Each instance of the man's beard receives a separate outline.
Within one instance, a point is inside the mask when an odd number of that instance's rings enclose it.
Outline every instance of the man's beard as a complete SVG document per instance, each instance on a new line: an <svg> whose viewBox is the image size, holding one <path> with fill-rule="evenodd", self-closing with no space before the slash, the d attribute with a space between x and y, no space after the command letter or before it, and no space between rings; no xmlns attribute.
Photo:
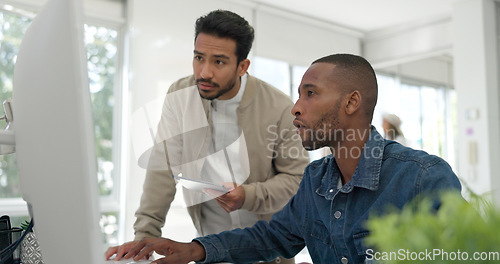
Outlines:
<svg viewBox="0 0 500 264"><path fill-rule="evenodd" d="M228 92L234 88L236 82L236 78L231 79L227 84L227 85L221 88L215 95L211 96L204 96L200 91L200 89L198 85L200 82L209 83L209 84L214 86L214 87L218 88L221 86L217 83L213 82L209 79L198 78L196 81L198 87L199 93L201 97L208 100L212 100L216 99L221 96Z"/></svg>
<svg viewBox="0 0 500 264"><path fill-rule="evenodd" d="M333 107L329 112L323 114L320 120L315 123L310 129L309 137L305 137L302 143L303 147L308 151L318 149L322 147L331 146L334 144L337 144L343 140L343 134L339 127L338 115L340 107L340 99Z"/></svg>

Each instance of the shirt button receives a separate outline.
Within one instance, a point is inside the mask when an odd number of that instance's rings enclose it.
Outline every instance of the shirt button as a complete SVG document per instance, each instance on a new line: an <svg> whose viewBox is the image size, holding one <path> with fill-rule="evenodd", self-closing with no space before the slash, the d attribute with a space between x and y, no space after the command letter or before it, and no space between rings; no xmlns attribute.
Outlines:
<svg viewBox="0 0 500 264"><path fill-rule="evenodd" d="M334 217L337 219L339 219L341 216L342 215L340 211L336 211L334 214Z"/></svg>
<svg viewBox="0 0 500 264"><path fill-rule="evenodd" d="M342 257L341 260L341 261L343 264L347 264L348 263L348 259L346 257Z"/></svg>
<svg viewBox="0 0 500 264"><path fill-rule="evenodd" d="M332 193L335 191L332 189L330 189L329 192Z"/></svg>

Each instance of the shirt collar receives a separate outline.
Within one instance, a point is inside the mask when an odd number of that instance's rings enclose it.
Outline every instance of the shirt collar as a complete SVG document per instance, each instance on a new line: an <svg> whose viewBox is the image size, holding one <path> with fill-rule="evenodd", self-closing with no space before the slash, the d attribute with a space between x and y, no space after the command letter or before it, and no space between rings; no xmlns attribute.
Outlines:
<svg viewBox="0 0 500 264"><path fill-rule="evenodd" d="M316 193L329 199L333 199L336 193L333 189L338 189L342 192L347 193L351 191L354 187L358 187L368 189L374 191L378 189L379 185L380 173L385 143L383 138L373 125L370 132L369 138L365 144L362 154L351 180L339 189L338 182L341 174L333 156L326 157L323 162L328 163L328 167L319 187L316 191Z"/></svg>
<svg viewBox="0 0 500 264"><path fill-rule="evenodd" d="M381 169L383 155L385 146L383 137L380 135L374 126L372 126L369 138L366 143L361 157L359 161L353 176L351 180L348 184L352 184L352 186L357 187L365 188L374 191L378 189Z"/></svg>

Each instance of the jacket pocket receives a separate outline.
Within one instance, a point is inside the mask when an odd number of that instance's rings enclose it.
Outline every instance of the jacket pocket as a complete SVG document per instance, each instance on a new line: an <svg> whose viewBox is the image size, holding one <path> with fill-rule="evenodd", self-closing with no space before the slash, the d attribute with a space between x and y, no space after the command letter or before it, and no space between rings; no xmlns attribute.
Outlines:
<svg viewBox="0 0 500 264"><path fill-rule="evenodd" d="M365 232L358 233L354 235L353 236L354 242L357 252L357 253L359 256L366 255L367 251L368 248L365 245L364 241L366 236L367 236L371 233L368 231L363 231Z"/></svg>
<svg viewBox="0 0 500 264"><path fill-rule="evenodd" d="M321 241L322 242L328 245L332 244L331 243L330 234L328 230L321 221L315 221L311 228L310 235L311 237Z"/></svg>

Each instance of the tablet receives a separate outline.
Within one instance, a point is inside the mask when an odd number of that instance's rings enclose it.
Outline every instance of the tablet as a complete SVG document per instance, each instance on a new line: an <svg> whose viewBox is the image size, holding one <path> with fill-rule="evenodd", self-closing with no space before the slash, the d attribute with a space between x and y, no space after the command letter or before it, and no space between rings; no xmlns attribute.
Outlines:
<svg viewBox="0 0 500 264"><path fill-rule="evenodd" d="M201 180L193 179L175 175L171 176L176 180L184 187L190 190L196 191L203 192L204 189L210 189L225 193L229 192L229 190L224 186L220 184L216 184L211 182Z"/></svg>

